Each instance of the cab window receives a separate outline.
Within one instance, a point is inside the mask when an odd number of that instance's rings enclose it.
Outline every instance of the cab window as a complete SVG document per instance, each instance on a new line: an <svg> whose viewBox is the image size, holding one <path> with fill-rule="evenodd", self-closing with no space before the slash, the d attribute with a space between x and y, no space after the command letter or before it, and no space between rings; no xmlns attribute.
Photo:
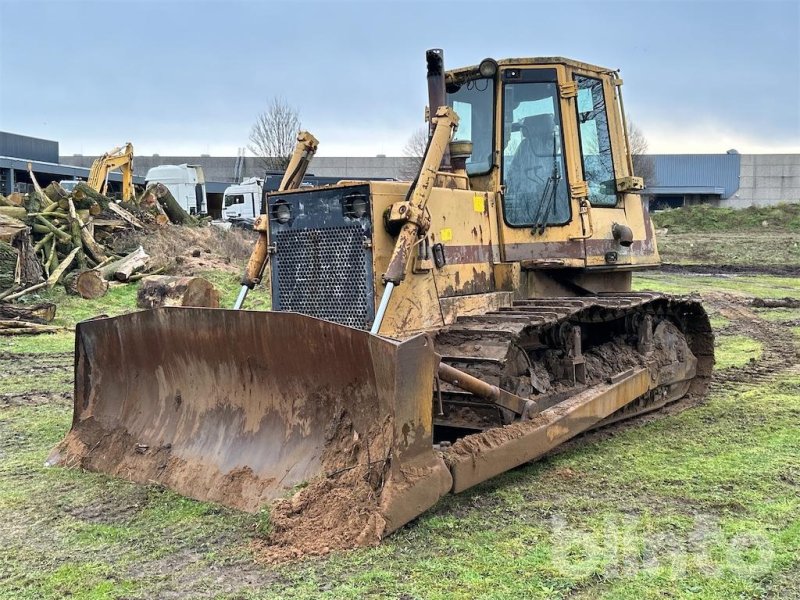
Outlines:
<svg viewBox="0 0 800 600"><path fill-rule="evenodd" d="M589 191L589 200L592 205L603 206L615 206L617 199L609 130L602 81L590 77L576 76L575 80L578 86L577 107L577 114L584 179L587 183Z"/></svg>
<svg viewBox="0 0 800 600"><path fill-rule="evenodd" d="M503 182L505 189L503 205L505 220L511 226L531 226L540 233L547 225L564 224L570 220L570 204L564 163L561 120L558 90L555 70L542 70L506 71L506 80L511 73L516 77L504 83L503 93Z"/></svg>
<svg viewBox="0 0 800 600"><path fill-rule="evenodd" d="M494 99L493 80L488 78L477 78L458 83L448 83L447 90L447 101L459 117L459 124L453 140L470 140L473 145L473 152L466 162L467 173L471 175L484 174L492 169L493 139Z"/></svg>

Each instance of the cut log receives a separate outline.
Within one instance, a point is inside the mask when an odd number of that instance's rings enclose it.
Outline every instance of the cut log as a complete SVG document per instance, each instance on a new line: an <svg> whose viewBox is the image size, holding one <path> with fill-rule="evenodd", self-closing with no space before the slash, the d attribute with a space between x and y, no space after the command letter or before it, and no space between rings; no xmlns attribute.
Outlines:
<svg viewBox="0 0 800 600"><path fill-rule="evenodd" d="M59 183L55 181L53 181L43 190L45 195L49 198L51 202L57 202L62 199L66 199L69 195L67 191L63 189Z"/></svg>
<svg viewBox="0 0 800 600"><path fill-rule="evenodd" d="M48 286L46 281L29 287L9 295L5 295L4 299L8 301L19 298L25 295L33 292Z"/></svg>
<svg viewBox="0 0 800 600"><path fill-rule="evenodd" d="M9 243L0 241L0 290L5 290L10 288L19 282L19 252Z"/></svg>
<svg viewBox="0 0 800 600"><path fill-rule="evenodd" d="M97 203L104 209L108 206L111 200L93 189L87 184L83 182L80 182L75 185L72 196L76 208L85 209L89 209L93 203Z"/></svg>
<svg viewBox="0 0 800 600"><path fill-rule="evenodd" d="M42 281L42 266L36 256L36 251L33 245L31 236L27 228L18 233L10 244L19 252L19 282L24 286L35 284Z"/></svg>
<svg viewBox="0 0 800 600"><path fill-rule="evenodd" d="M91 270L75 271L68 274L64 279L64 287L68 294L77 295L85 299L95 299L103 297L107 292L109 284L98 270L92 268Z"/></svg>
<svg viewBox="0 0 800 600"><path fill-rule="evenodd" d="M143 224L132 214L128 211L113 202L108 205L108 210L118 215L122 219L134 227L140 229L144 228Z"/></svg>
<svg viewBox="0 0 800 600"><path fill-rule="evenodd" d="M154 196L172 223L186 225L197 225L198 221L195 217L186 212L175 199L167 187L160 183L155 183L148 187L142 200L145 205L151 204L152 202L149 196Z"/></svg>
<svg viewBox="0 0 800 600"><path fill-rule="evenodd" d="M140 245L135 251L118 260L108 264L99 269L104 278L108 280L115 280L125 282L132 274L145 268L150 260L149 256Z"/></svg>
<svg viewBox="0 0 800 600"><path fill-rule="evenodd" d="M77 249L77 262L79 270L85 270L87 266L86 258L83 249L83 242L81 234L82 223L78 217L75 207L71 198L68 198L69 221L73 247Z"/></svg>
<svg viewBox="0 0 800 600"><path fill-rule="evenodd" d="M18 192L13 192L8 196L6 197L6 201L12 205L19 207L23 205L24 195Z"/></svg>
<svg viewBox="0 0 800 600"><path fill-rule="evenodd" d="M52 269L46 281L48 287L51 288L56 285L72 264L81 249L80 247L73 249L56 268Z"/></svg>
<svg viewBox="0 0 800 600"><path fill-rule="evenodd" d="M33 305L20 305L5 303L0 303L0 319L15 320L44 324L51 322L55 318L56 312L56 305L52 303L46 302Z"/></svg>
<svg viewBox="0 0 800 600"><path fill-rule="evenodd" d="M25 208L21 206L0 206L0 215L2 215L16 219L23 220L27 217L27 212Z"/></svg>
<svg viewBox="0 0 800 600"><path fill-rule="evenodd" d="M11 320L0 320L0 335L6 336L9 335L18 335L22 334L32 335L42 333L52 333L64 330L62 327L32 323L28 322Z"/></svg>
<svg viewBox="0 0 800 600"><path fill-rule="evenodd" d="M219 293L210 281L197 277L176 277L159 275L142 278L137 295L137 308L155 308L165 306L187 306L219 308Z"/></svg>
<svg viewBox="0 0 800 600"><path fill-rule="evenodd" d="M784 298L755 298L751 301L751 305L755 307L766 308L800 308L800 299L796 298L786 297Z"/></svg>
<svg viewBox="0 0 800 600"><path fill-rule="evenodd" d="M21 220L0 214L0 241L11 242L19 233L27 228L26 224Z"/></svg>

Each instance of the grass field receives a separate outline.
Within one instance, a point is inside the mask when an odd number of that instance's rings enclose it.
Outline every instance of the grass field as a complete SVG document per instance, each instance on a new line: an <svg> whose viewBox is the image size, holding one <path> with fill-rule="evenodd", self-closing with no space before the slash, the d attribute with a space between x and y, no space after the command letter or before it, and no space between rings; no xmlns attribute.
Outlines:
<svg viewBox="0 0 800 600"><path fill-rule="evenodd" d="M635 275L634 289L702 294L716 333L717 372L707 401L683 411L673 410L588 434L536 463L523 466L457 496L450 496L376 547L336 553L324 558L273 566L257 564L254 543L269 529L269 519L183 498L156 485L143 486L79 470L44 467L48 453L70 428L73 333L0 339L0 599L299 598L625 598L800 598L800 382L798 309L750 309L750 297L800 298L800 278L763 275L712 276L647 272ZM134 286L118 286L101 301L87 302L53 292L45 297L59 303L58 324L68 328L94 314L117 314L134 309ZM231 303L238 289L237 276L214 271L206 274L222 289L224 306ZM256 309L270 306L263 293L251 297Z"/></svg>

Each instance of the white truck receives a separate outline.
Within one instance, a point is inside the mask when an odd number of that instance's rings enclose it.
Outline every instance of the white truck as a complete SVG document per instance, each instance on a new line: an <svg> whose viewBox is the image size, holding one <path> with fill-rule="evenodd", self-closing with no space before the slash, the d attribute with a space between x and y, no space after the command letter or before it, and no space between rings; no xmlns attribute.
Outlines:
<svg viewBox="0 0 800 600"><path fill-rule="evenodd" d="M261 214L261 205L263 189L263 179L253 177L244 179L241 183L229 186L225 189L223 197L222 220L235 225L247 227L251 226L257 215Z"/></svg>
<svg viewBox="0 0 800 600"><path fill-rule="evenodd" d="M190 215L203 215L208 213L205 182L202 166L183 164L180 165L162 165L154 167L148 170L145 178L147 187L153 183L161 183L167 187L175 199Z"/></svg>

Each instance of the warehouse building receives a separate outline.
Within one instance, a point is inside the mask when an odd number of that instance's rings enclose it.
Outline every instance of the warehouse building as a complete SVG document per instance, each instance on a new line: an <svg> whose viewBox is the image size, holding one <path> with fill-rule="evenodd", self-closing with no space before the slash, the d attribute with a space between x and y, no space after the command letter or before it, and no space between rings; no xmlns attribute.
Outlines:
<svg viewBox="0 0 800 600"><path fill-rule="evenodd" d="M741 154L732 150L724 154L650 155L646 157L651 166L652 176L643 194L649 198L651 207L656 209L702 203L725 207L738 208L800 202L800 154Z"/></svg>

